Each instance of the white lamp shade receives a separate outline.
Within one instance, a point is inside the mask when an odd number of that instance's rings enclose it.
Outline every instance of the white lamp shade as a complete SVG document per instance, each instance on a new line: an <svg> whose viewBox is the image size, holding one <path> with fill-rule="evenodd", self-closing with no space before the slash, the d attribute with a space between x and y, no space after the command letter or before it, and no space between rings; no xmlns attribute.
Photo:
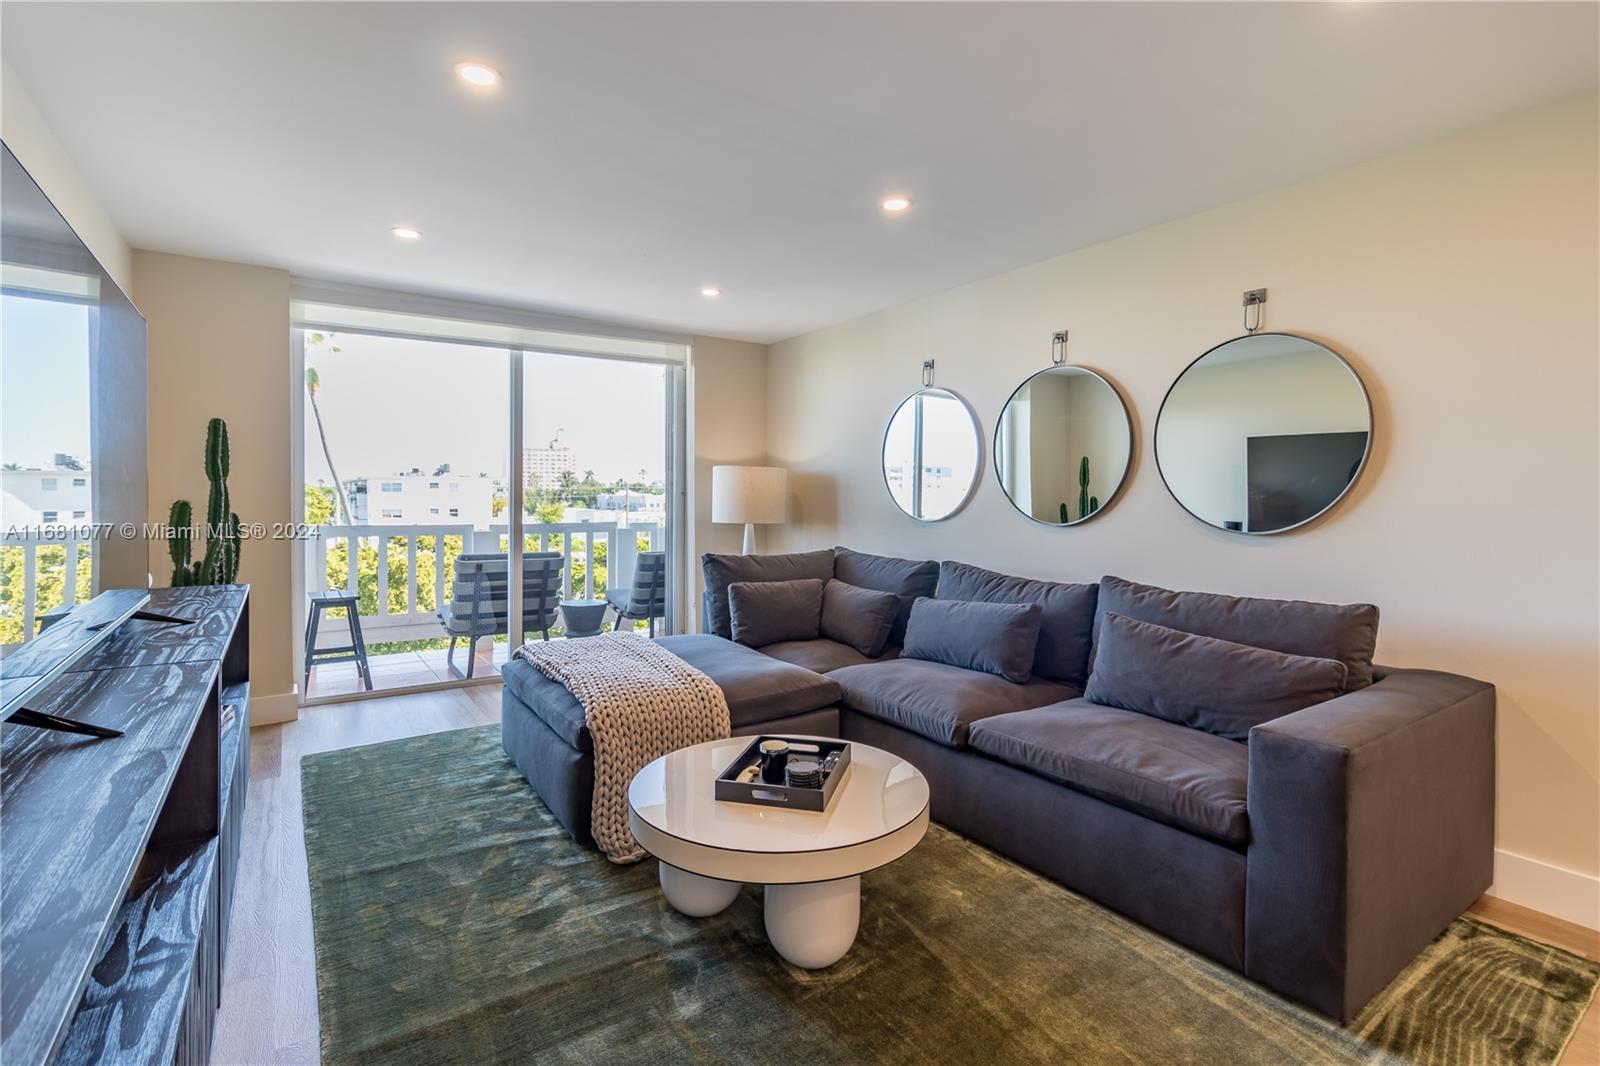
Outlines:
<svg viewBox="0 0 1600 1066"><path fill-rule="evenodd" d="M786 521L787 503L787 471L780 467L719 465L712 468L712 522L724 523L778 524Z"/></svg>

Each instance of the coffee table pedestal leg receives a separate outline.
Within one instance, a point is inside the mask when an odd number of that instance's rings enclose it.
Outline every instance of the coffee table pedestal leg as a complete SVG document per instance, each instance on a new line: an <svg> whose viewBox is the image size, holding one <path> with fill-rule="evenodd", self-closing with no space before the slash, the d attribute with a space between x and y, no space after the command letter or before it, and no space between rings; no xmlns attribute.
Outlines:
<svg viewBox="0 0 1600 1066"><path fill-rule="evenodd" d="M860 876L854 876L826 882L765 886L764 923L770 942L780 955L795 966L806 969L819 969L832 965L845 955L853 943L859 926L860 906Z"/></svg>
<svg viewBox="0 0 1600 1066"><path fill-rule="evenodd" d="M707 917L719 913L732 904L742 887L740 883L708 878L685 871L663 862L658 862L660 884L667 900L679 912L692 917Z"/></svg>

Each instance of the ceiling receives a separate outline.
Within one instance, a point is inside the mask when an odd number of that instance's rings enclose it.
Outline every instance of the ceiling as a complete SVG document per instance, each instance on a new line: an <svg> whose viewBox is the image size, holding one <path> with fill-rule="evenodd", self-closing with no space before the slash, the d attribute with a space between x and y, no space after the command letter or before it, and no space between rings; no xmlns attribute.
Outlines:
<svg viewBox="0 0 1600 1066"><path fill-rule="evenodd" d="M970 4L4 3L3 54L132 246L285 267L299 273L755 341L774 341L1308 177L1596 85L1600 6L1589 3ZM487 61L505 76L494 92L472 92L451 71L465 57ZM892 192L913 198L910 211L889 217L877 205ZM420 228L423 239L405 244L389 234L397 224Z"/></svg>

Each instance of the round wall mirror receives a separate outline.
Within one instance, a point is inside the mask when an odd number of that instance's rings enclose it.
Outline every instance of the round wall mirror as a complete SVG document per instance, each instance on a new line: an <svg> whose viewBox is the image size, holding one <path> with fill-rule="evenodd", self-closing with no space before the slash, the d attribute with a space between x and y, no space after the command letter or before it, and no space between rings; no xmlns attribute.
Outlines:
<svg viewBox="0 0 1600 1066"><path fill-rule="evenodd" d="M938 388L923 388L903 401L890 419L882 446L882 470L891 498L907 514L922 521L938 521L954 515L969 500L979 477L981 442L977 417L967 402L953 392Z"/></svg>
<svg viewBox="0 0 1600 1066"><path fill-rule="evenodd" d="M1252 534L1280 533L1307 523L1332 507L1351 488L1370 454L1372 415L1368 395L1356 371L1335 351L1306 338L1284 333L1256 333L1227 341L1198 357L1171 386L1156 420L1155 457L1163 481L1178 503L1199 520L1221 529Z"/></svg>
<svg viewBox="0 0 1600 1066"><path fill-rule="evenodd" d="M1109 505L1122 486L1128 470L1132 448L1132 428L1126 405L1116 388L1101 375L1079 366L1057 365L1034 374L1016 389L1003 409L997 425L994 453L997 474L1004 493L1015 508L1038 523L1073 526L1090 518Z"/></svg>

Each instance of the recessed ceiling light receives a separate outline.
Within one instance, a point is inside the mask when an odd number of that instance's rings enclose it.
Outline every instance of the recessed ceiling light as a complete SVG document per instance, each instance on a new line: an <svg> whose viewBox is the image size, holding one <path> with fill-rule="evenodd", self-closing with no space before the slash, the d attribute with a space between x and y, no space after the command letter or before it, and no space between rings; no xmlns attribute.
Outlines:
<svg viewBox="0 0 1600 1066"><path fill-rule="evenodd" d="M413 241L419 239L421 235L419 230L409 227L400 226L392 228L391 233L397 238L404 240Z"/></svg>
<svg viewBox="0 0 1600 1066"><path fill-rule="evenodd" d="M472 61L464 61L456 65L455 70L459 77L470 85L480 88L487 88L499 83L500 75L498 71L484 63Z"/></svg>
<svg viewBox="0 0 1600 1066"><path fill-rule="evenodd" d="M911 201L904 197L891 197L882 201L882 209L888 212L901 212L907 210L911 205Z"/></svg>
<svg viewBox="0 0 1600 1066"><path fill-rule="evenodd" d="M700 291L702 296L709 297L718 297L723 294L720 288L713 286L705 286Z"/></svg>

